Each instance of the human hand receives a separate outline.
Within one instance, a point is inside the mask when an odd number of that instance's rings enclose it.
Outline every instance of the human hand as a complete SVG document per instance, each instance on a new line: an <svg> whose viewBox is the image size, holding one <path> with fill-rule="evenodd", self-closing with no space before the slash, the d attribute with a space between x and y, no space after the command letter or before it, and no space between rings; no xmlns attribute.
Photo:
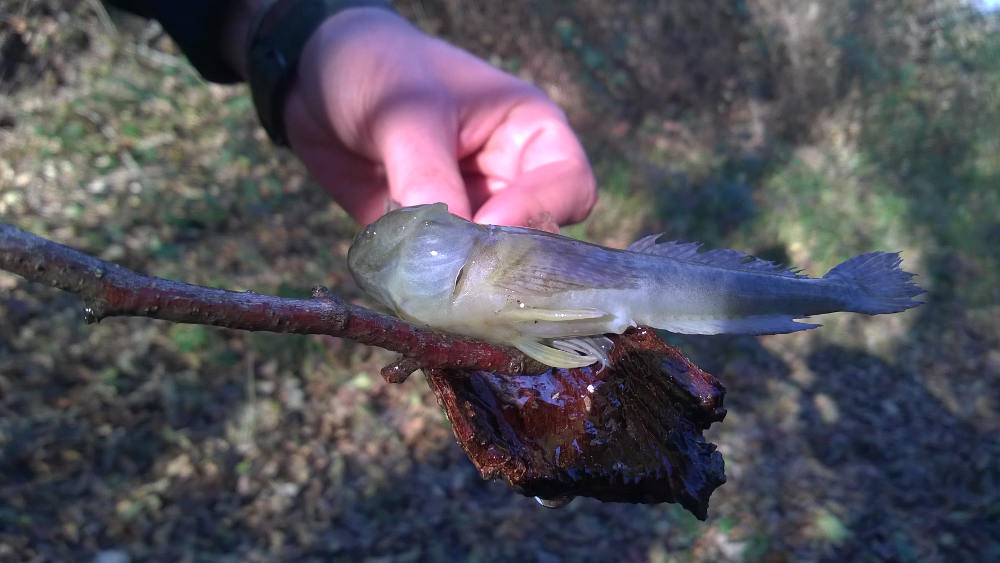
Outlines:
<svg viewBox="0 0 1000 563"><path fill-rule="evenodd" d="M343 11L322 24L307 43L285 109L285 127L292 148L334 199L364 225L385 214L390 198L404 206L444 201L452 213L482 223L516 225L566 224L583 220L596 202L595 180L585 155L560 109L540 90L451 45L422 33L403 19L384 10L363 8Z"/></svg>

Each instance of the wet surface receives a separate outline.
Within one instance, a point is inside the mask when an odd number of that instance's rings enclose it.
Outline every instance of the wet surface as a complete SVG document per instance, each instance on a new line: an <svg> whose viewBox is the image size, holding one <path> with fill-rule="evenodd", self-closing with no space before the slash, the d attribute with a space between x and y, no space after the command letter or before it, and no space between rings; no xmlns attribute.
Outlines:
<svg viewBox="0 0 1000 563"><path fill-rule="evenodd" d="M427 378L447 413L461 445L485 478L502 478L521 494L538 497L548 506L578 495L606 501L646 503L677 502L701 519L706 518L709 496L725 480L723 460L715 445L705 441L701 432L726 415L722 405L725 389L717 380L697 367L647 329L635 329L616 337L611 364L605 368L554 369L541 375L509 376L480 372L467 376L443 370L430 371Z"/></svg>

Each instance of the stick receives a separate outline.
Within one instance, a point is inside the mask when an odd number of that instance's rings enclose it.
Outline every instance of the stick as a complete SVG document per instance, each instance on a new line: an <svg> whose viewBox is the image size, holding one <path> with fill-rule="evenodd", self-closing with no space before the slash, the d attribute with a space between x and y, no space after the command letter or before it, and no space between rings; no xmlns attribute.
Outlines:
<svg viewBox="0 0 1000 563"><path fill-rule="evenodd" d="M43 283L78 295L85 302L84 317L89 324L112 316L142 316L178 322L213 325L242 330L326 335L349 339L401 353L402 358L382 369L382 375L390 382L402 382L415 370L423 368L448 368L483 371L513 375L545 372L547 367L527 357L518 350L439 332L347 303L323 287L314 288L312 299L296 299L203 287L144 275L53 242L0 222L0 268L16 273L31 281Z"/></svg>

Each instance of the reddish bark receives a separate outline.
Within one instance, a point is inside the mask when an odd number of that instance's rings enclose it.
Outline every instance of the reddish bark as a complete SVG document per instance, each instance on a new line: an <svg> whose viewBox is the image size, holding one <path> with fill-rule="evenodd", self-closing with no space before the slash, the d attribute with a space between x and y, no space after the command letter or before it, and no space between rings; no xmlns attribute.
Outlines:
<svg viewBox="0 0 1000 563"><path fill-rule="evenodd" d="M113 316L142 316L180 322L213 325L242 330L331 335L398 352L402 359L383 370L383 375L389 382L400 382L418 368L447 368L481 370L507 374L538 373L547 368L517 350L467 338L442 333L348 303L321 287L314 289L313 299L296 299L204 287L147 276L101 260L0 222L0 267L29 279L77 294L85 303L85 318L89 323Z"/></svg>

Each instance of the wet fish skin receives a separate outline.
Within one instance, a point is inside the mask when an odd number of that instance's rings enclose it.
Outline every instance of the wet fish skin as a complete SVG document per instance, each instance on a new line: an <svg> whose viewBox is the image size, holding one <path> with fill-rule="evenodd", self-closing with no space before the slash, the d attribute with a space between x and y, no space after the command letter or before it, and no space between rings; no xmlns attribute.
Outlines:
<svg viewBox="0 0 1000 563"><path fill-rule="evenodd" d="M540 231L513 227L477 225L449 213L443 203L403 208L389 213L358 234L348 254L348 264L357 282L368 294L402 318L442 330L515 346L539 361L555 367L576 367L606 360L610 342L603 334L622 332L630 326L644 325L679 333L700 334L768 334L792 332L819 326L794 320L812 315L840 311L874 314L898 312L921 304L912 298L922 291L900 267L899 254L875 252L850 258L820 278L811 278L732 250L723 249L700 252L697 243L658 242L659 234L641 239L625 250L611 249Z"/></svg>

